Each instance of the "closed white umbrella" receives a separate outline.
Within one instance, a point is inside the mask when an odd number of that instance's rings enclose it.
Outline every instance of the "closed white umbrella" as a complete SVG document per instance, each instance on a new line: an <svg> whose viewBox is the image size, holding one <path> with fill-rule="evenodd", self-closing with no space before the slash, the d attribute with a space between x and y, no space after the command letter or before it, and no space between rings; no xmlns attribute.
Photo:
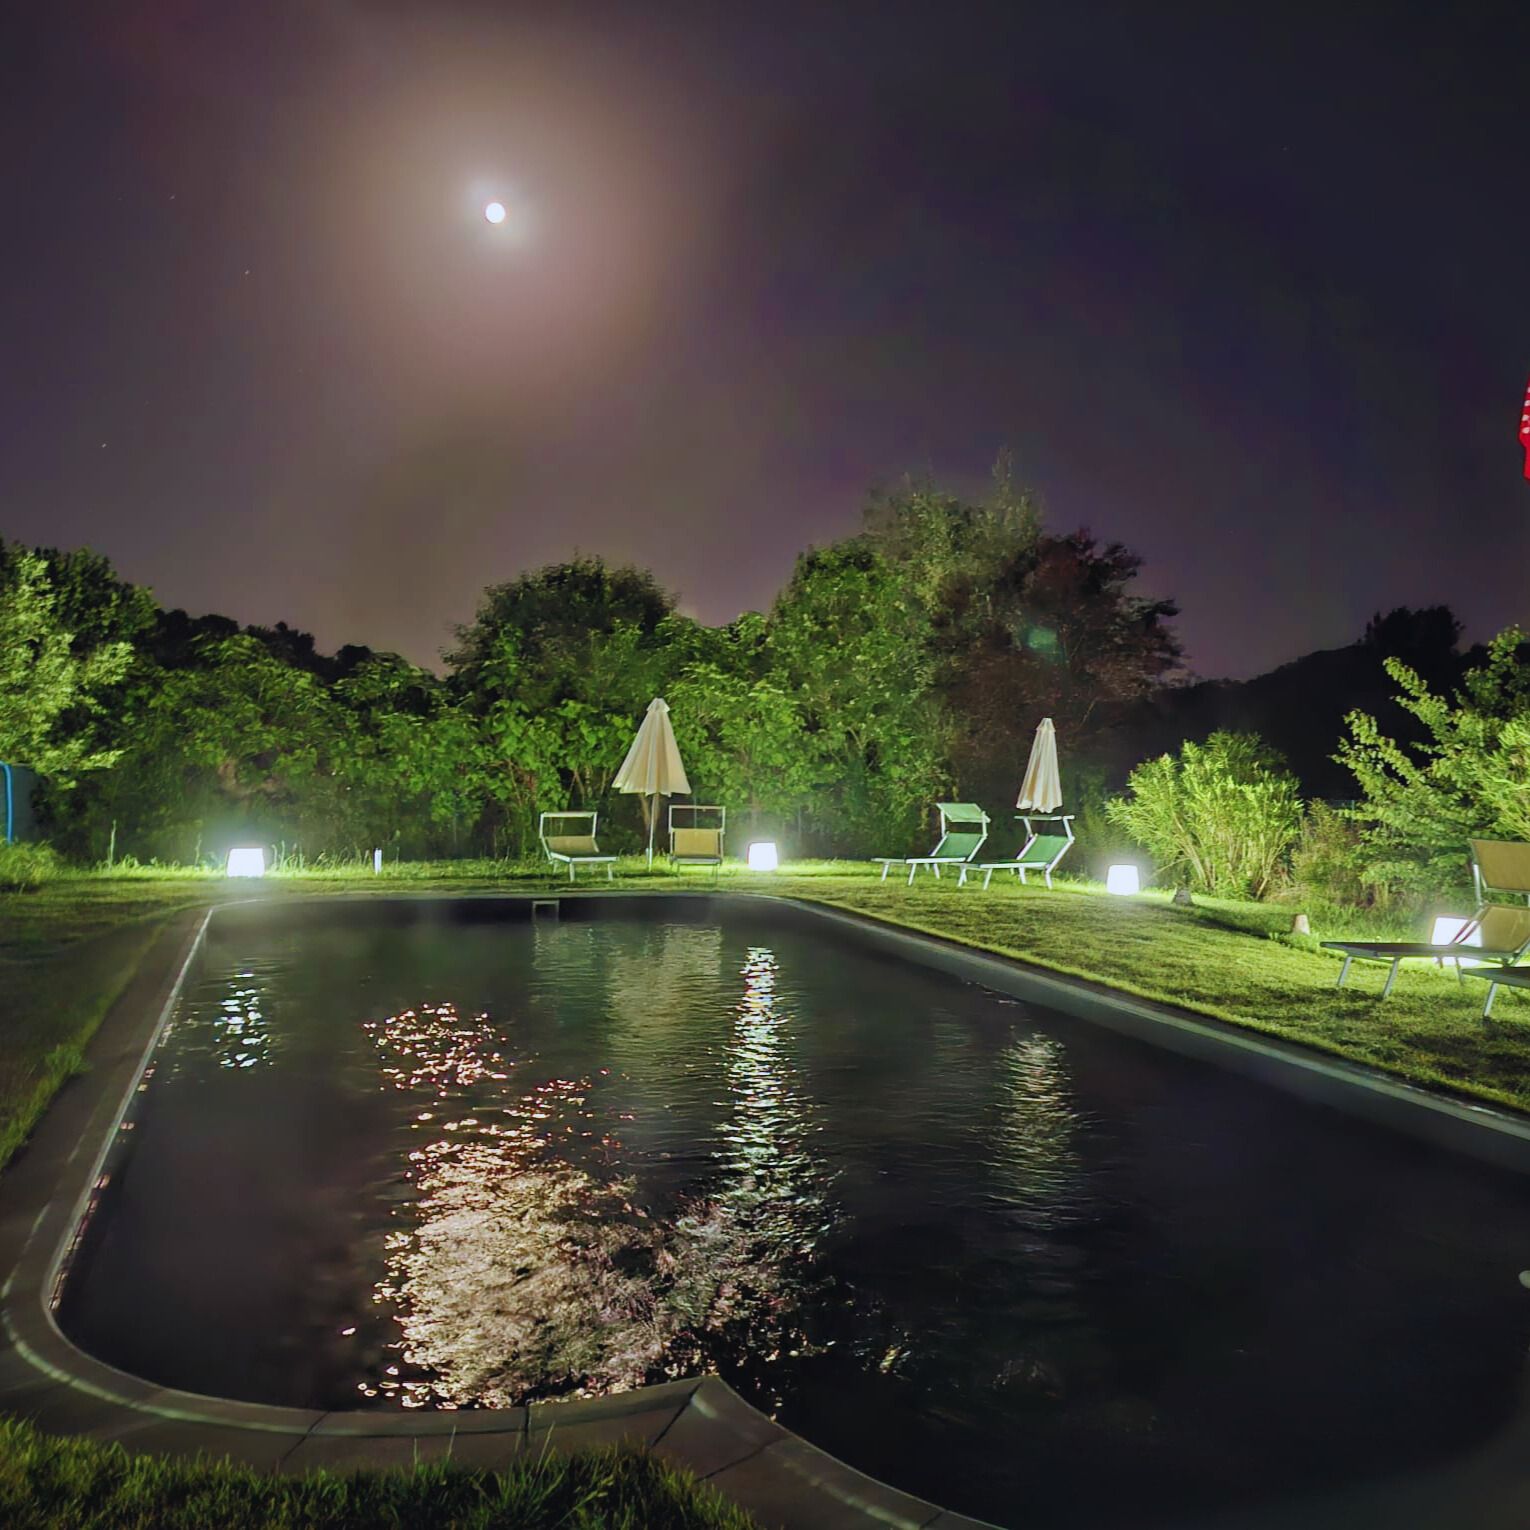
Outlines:
<svg viewBox="0 0 1530 1530"><path fill-rule="evenodd" d="M1051 813L1061 806L1063 800L1058 763L1055 727L1051 718L1044 718L1038 726L1016 806L1022 810Z"/></svg>
<svg viewBox="0 0 1530 1530"><path fill-rule="evenodd" d="M651 866L659 798L679 794L689 794L691 789L681 760L665 700L656 697L650 703L643 721L626 756L613 781L616 790L641 796L649 828L648 861Z"/></svg>

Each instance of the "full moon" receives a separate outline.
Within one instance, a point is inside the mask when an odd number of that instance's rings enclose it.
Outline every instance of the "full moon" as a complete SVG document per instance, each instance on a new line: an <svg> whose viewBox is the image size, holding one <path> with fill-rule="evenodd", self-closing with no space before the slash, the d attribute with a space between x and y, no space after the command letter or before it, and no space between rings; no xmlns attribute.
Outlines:
<svg viewBox="0 0 1530 1530"><path fill-rule="evenodd" d="M503 222L506 216L506 210L502 203L493 200L484 208L484 217L492 224L499 224Z"/></svg>

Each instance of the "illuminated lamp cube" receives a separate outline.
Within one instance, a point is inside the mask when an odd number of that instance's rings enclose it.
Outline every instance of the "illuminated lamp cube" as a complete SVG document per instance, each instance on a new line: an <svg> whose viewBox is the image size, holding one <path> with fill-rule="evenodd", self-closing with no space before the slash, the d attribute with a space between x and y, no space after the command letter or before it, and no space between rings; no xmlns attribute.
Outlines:
<svg viewBox="0 0 1530 1530"><path fill-rule="evenodd" d="M1131 895L1140 892L1140 871L1135 865L1127 864L1110 865L1107 873L1106 888L1108 893L1120 895Z"/></svg>
<svg viewBox="0 0 1530 1530"><path fill-rule="evenodd" d="M748 868L753 871L773 871L778 869L779 862L777 846L774 842L753 842L748 846L747 857Z"/></svg>
<svg viewBox="0 0 1530 1530"><path fill-rule="evenodd" d="M1431 938L1431 944L1443 945L1455 943L1459 935L1474 921L1464 916L1446 916L1438 916L1433 923ZM1459 944L1481 947L1481 932L1479 928L1474 930Z"/></svg>
<svg viewBox="0 0 1530 1530"><path fill-rule="evenodd" d="M226 874L230 877L262 877L266 871L264 849L257 847L232 848L228 855Z"/></svg>

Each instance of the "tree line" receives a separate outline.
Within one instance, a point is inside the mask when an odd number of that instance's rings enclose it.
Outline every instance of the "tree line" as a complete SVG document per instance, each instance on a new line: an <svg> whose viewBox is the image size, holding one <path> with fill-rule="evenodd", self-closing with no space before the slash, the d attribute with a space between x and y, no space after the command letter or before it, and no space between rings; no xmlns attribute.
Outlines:
<svg viewBox="0 0 1530 1530"><path fill-rule="evenodd" d="M796 853L857 855L897 850L923 831L931 801L957 791L1002 806L1012 800L1037 718L1052 715L1070 748L1085 749L1179 666L1173 603L1133 594L1138 555L1081 531L1054 533L1000 463L990 496L972 502L915 481L873 498L858 535L804 552L772 608L711 628L686 617L649 572L583 556L490 586L436 671L357 645L324 655L306 633L162 609L148 591L123 581L99 554L0 546L0 758L33 766L46 780L43 807L55 846L76 859L199 862L242 839L301 848L305 857L348 857L379 846L403 858L525 853L541 810L590 807L607 814L614 844L639 838L636 806L611 794L611 780L650 697L665 694L697 799L723 802L754 830L786 833Z"/></svg>
<svg viewBox="0 0 1530 1530"><path fill-rule="evenodd" d="M1292 884L1318 902L1381 903L1461 882L1468 837L1530 838L1530 661L1517 629L1462 655L1459 624L1445 607L1378 615L1355 646L1311 655L1240 687L1189 681L1173 626L1175 604L1133 592L1142 560L1125 546L1052 530L1001 461L989 496L974 502L918 481L872 498L859 534L804 552L771 608L713 628L686 617L649 571L583 556L490 586L436 671L355 644L325 655L307 633L164 609L97 555L0 544L0 760L33 766L46 780L42 809L55 848L79 861L205 862L240 840L283 846L310 861L385 852L403 859L528 853L541 810L599 809L612 848L635 848L643 837L637 805L612 793L611 780L651 696L666 695L697 800L722 802L745 832L784 835L793 854L858 856L903 851L929 832L930 804L947 795L980 801L1005 825L1038 719L1053 716L1063 747L1067 807L1080 815L1079 870L1125 843L1147 850L1163 878L1217 893L1262 896Z"/></svg>

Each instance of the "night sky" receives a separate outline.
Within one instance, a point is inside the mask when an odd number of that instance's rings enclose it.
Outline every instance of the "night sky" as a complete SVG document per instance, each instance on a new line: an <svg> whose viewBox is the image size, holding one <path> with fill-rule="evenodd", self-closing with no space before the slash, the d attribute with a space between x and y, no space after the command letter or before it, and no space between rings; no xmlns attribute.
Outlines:
<svg viewBox="0 0 1530 1530"><path fill-rule="evenodd" d="M913 470L976 492L1005 444L1061 531L1082 523L1145 554L1144 591L1177 596L1190 663L1202 674L1243 674L1356 637L1373 609L1448 600L1478 638L1530 614L1530 497L1515 436L1530 356L1530 6L702 6L119 0L5 9L0 41L0 535L98 549L167 604L312 629L325 646L360 641L432 663L485 584L579 550L645 563L710 623L768 604L803 546L854 530L869 488ZM481 213L497 197L511 214L496 230Z"/></svg>

